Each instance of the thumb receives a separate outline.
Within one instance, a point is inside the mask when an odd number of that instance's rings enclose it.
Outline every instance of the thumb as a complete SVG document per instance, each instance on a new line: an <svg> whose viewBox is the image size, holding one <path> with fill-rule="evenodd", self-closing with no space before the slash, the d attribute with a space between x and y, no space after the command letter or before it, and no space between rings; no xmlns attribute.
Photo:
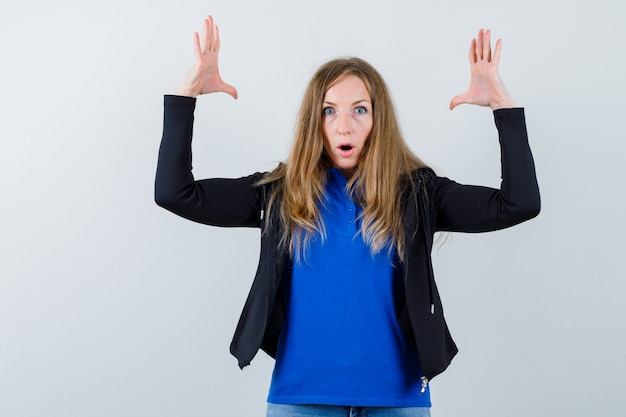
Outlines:
<svg viewBox="0 0 626 417"><path fill-rule="evenodd" d="M468 103L467 94L468 93L463 93L465 94L458 95L452 98L452 99L449 106L450 110L452 110L459 105Z"/></svg>
<svg viewBox="0 0 626 417"><path fill-rule="evenodd" d="M224 92L230 95L235 99L239 98L238 97L238 93L235 87L232 86L228 84L224 84L223 92Z"/></svg>

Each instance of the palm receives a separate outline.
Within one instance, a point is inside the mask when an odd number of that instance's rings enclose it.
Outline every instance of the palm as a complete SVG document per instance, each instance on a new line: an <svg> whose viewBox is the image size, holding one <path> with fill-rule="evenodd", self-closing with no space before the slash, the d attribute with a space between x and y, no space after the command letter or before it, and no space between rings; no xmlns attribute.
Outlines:
<svg viewBox="0 0 626 417"><path fill-rule="evenodd" d="M197 95L219 92L223 92L237 98L237 92L235 88L222 80L220 75L218 62L220 43L218 27L214 25L211 15L204 22L204 28L202 40L197 32L194 35L194 51L196 60L195 63L181 82L177 91L178 94L196 97Z"/></svg>
<svg viewBox="0 0 626 417"><path fill-rule="evenodd" d="M490 40L490 30L485 31L481 29L477 38L472 41L469 54L469 58L471 70L471 75L470 86L466 92L453 98L450 104L450 110L461 104L471 104L490 107L494 109L506 107L514 107L513 99L504 84L499 74L498 69L501 47L501 40L496 41L495 50L492 55Z"/></svg>

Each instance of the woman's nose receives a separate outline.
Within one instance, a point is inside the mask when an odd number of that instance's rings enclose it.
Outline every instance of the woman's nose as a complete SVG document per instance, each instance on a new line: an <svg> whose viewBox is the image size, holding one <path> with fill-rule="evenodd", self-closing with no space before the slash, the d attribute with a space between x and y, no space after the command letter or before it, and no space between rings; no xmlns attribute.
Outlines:
<svg viewBox="0 0 626 417"><path fill-rule="evenodd" d="M349 134L351 131L350 117L349 113L343 112L341 112L338 117L338 132L341 134Z"/></svg>

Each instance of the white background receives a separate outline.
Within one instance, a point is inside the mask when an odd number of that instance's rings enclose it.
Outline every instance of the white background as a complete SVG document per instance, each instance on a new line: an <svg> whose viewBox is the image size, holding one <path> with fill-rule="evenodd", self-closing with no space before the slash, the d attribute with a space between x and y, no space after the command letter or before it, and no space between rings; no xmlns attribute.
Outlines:
<svg viewBox="0 0 626 417"><path fill-rule="evenodd" d="M469 82L468 48L479 27L490 27L504 42L500 72L520 106L524 106L542 194L541 216L510 230L480 235L451 235L433 256L450 328L461 350L449 369L432 382L433 416L626 416L626 315L624 185L626 66L626 6L617 0L585 2L533 0L308 2L235 0L213 1L46 1L2 2L0 19L0 417L221 416L262 416L273 362L262 353L242 372L227 349L258 261L258 231L208 228L174 216L153 204L153 181L162 125L162 94L172 92L193 61L192 35L208 12L214 15L222 34L221 72L225 80L239 88L238 102L223 94L200 98L197 106L194 151L195 177L238 176L272 168L286 156L300 99L308 79L322 62L345 54L363 57L380 70L391 88L406 137L412 148L440 173L461 182L498 186L500 173L497 137L490 110L465 106L449 112L449 98L464 91Z"/></svg>

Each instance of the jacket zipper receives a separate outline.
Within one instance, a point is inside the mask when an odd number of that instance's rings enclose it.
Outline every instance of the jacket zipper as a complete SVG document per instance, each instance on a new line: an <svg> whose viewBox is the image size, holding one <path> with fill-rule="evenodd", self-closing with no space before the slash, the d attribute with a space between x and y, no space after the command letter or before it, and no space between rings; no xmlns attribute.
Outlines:
<svg viewBox="0 0 626 417"><path fill-rule="evenodd" d="M432 271L432 261L428 253L426 257L428 264L428 280L429 290L430 312L431 316L435 314L435 309L433 289L434 283L433 284L434 279ZM424 199L422 198L419 204L418 213L422 221L422 233L424 237L426 243L428 243L428 237L424 225L423 221L426 216L424 214L427 209ZM423 180L421 177L418 181L418 186L419 188L417 192L426 195L426 192ZM424 377L425 382L422 380L422 390L425 390L425 387L428 383L428 379Z"/></svg>

